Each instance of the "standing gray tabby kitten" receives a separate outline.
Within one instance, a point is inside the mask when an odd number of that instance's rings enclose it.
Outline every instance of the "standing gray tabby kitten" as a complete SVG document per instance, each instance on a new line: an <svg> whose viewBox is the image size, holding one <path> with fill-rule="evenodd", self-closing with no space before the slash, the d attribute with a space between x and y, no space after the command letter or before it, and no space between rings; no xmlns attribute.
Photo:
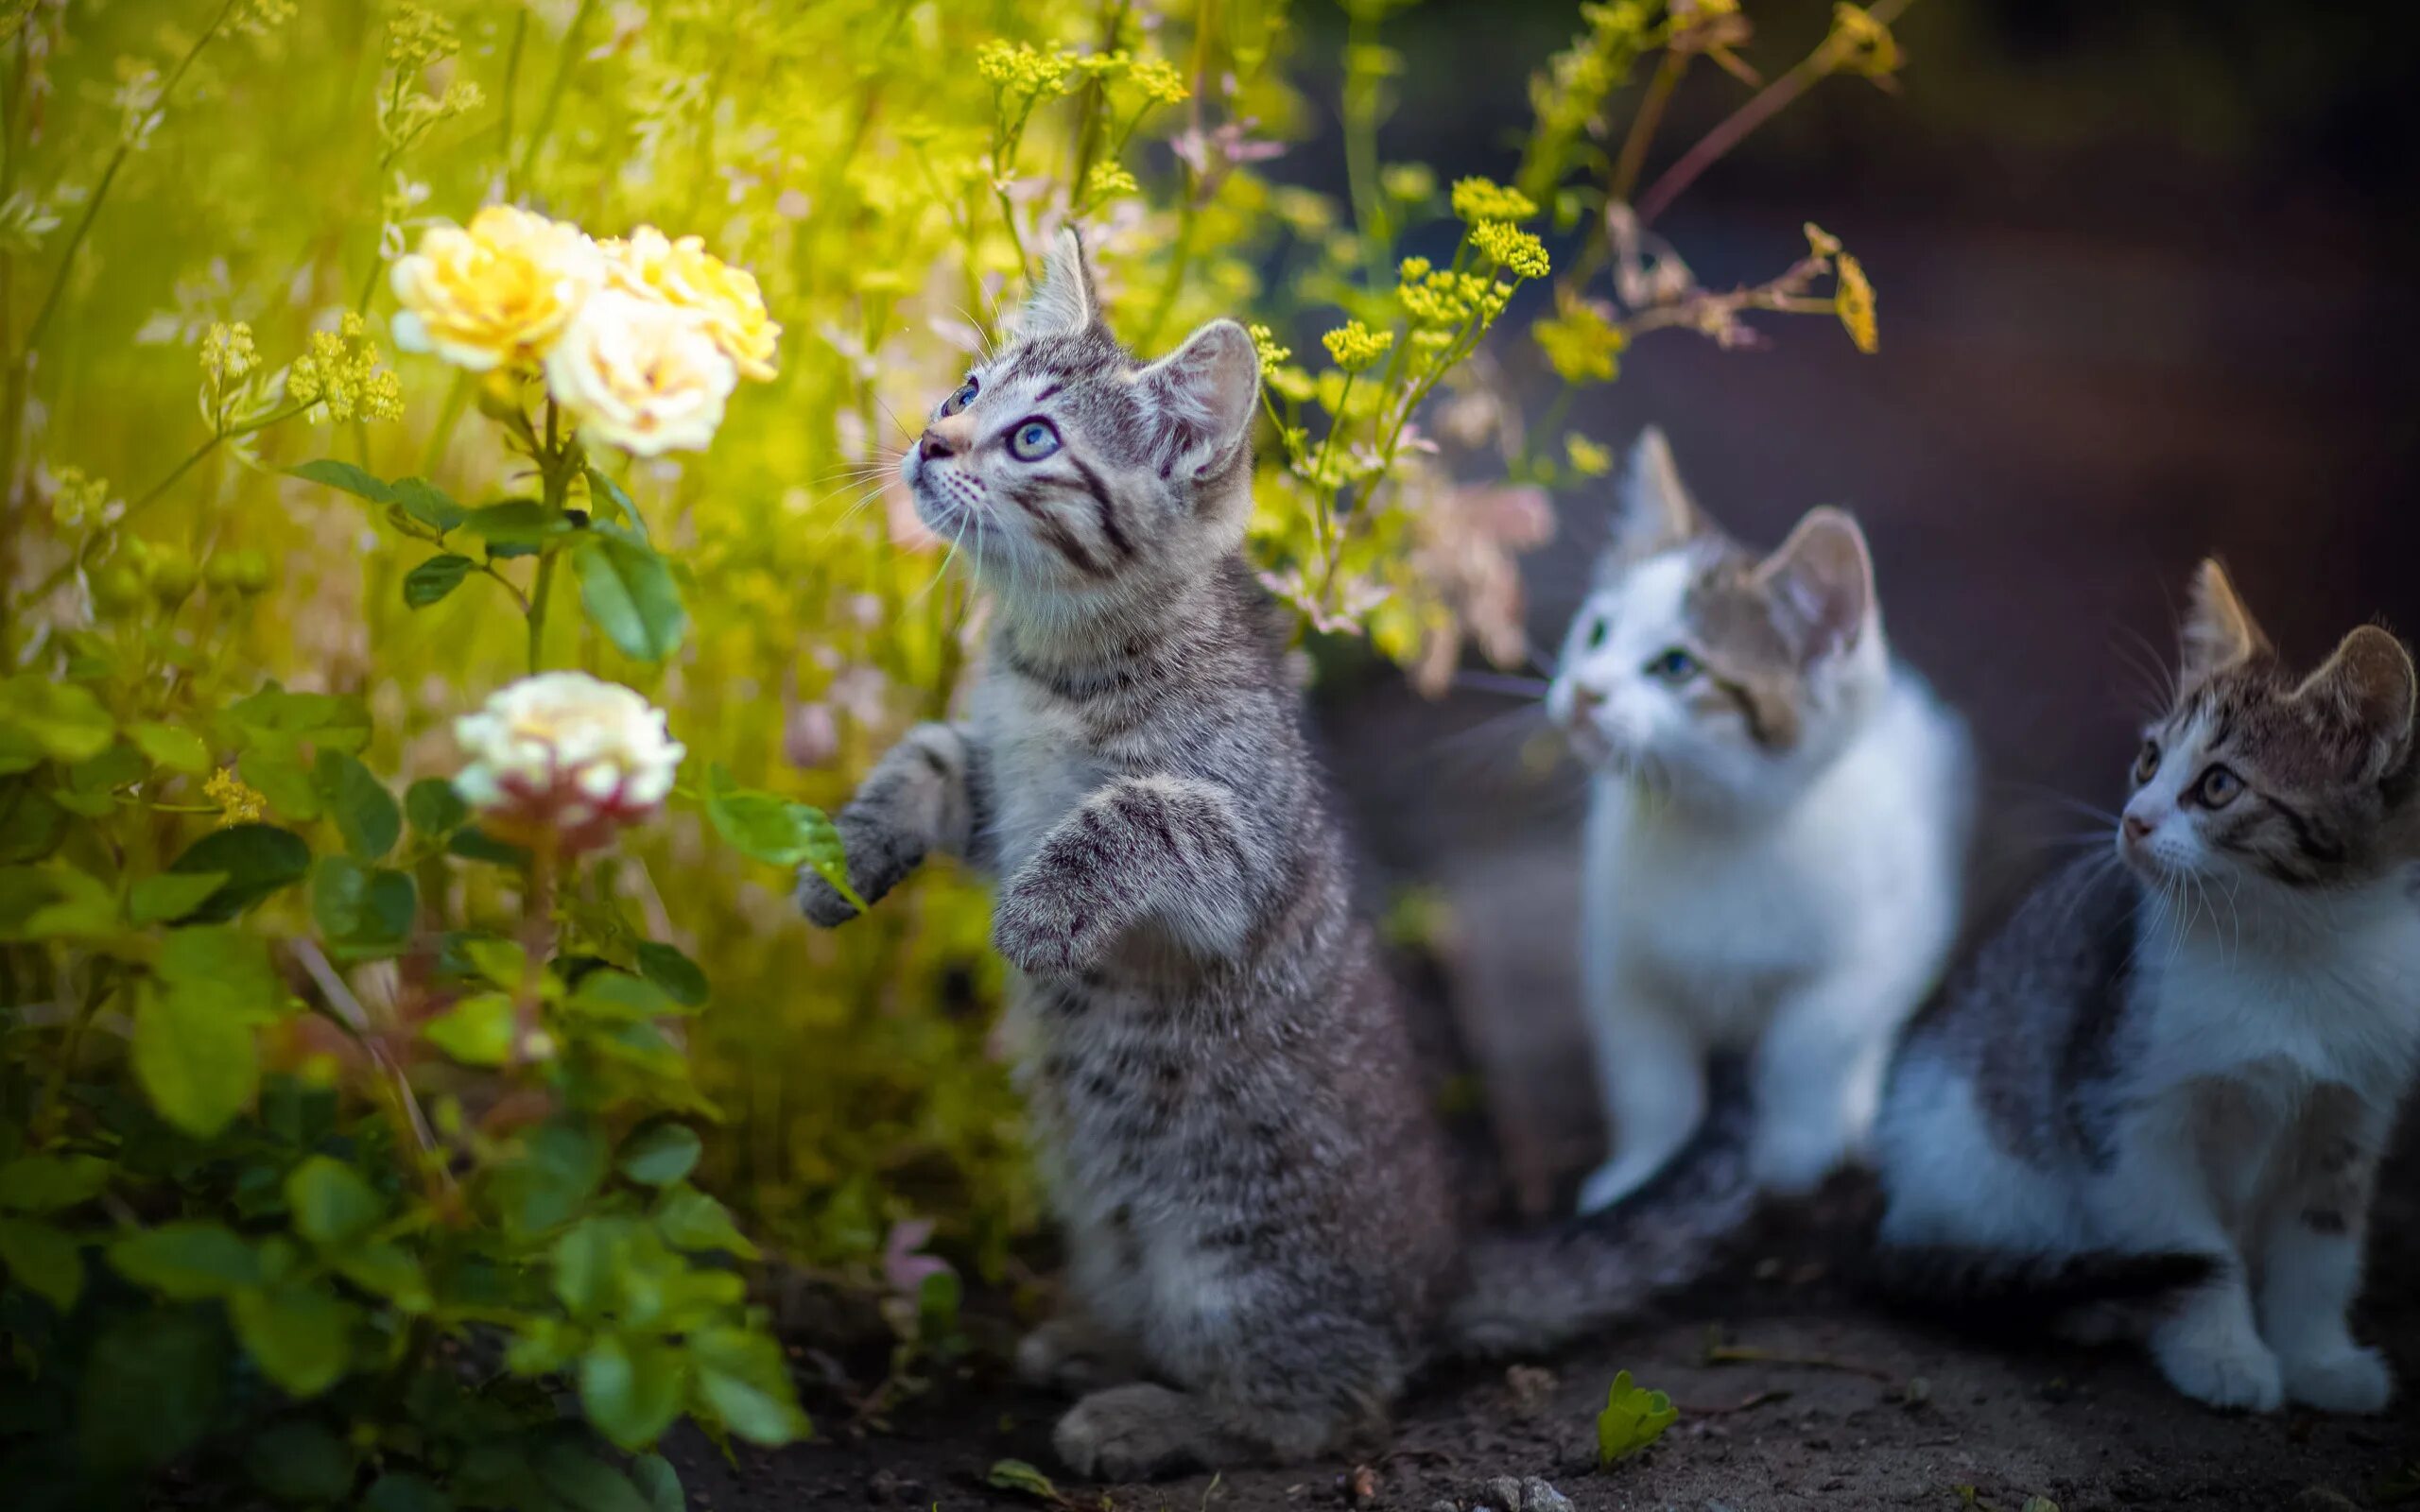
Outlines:
<svg viewBox="0 0 2420 1512"><path fill-rule="evenodd" d="M1018 1366L1030 1378L1083 1393L1054 1433L1058 1452L1077 1472L1124 1480L1199 1463L1307 1457L1380 1425L1407 1380L1439 1344L1506 1348L1541 1344L1617 1314L1659 1280L1686 1279L1705 1247L1684 1217L1635 1247L1583 1234L1464 1249L1453 1228L1440 1146L1368 929L1350 913L1345 849L1306 747L1264 609L1239 554L1252 502L1250 436L1259 380L1253 344L1234 321L1211 322L1162 361L1138 365L1102 323L1079 247L1063 235L1016 340L942 403L902 469L924 521L972 546L973 561L998 593L985 668L961 722L919 727L881 761L838 817L856 891L876 900L936 850L999 876L994 942L1016 971L1010 1013L1068 1259L1066 1310L1023 1341ZM799 892L808 917L833 926L853 910L811 872Z"/></svg>
<svg viewBox="0 0 2420 1512"><path fill-rule="evenodd" d="M2377 1412L2392 1395L2387 1365L2348 1332L2375 1175L2420 1048L2420 763L2414 747L2415 669L2403 644L2377 627L2356 628L2315 673L2290 673L2212 561L2199 575L2173 707L2147 731L2112 853L2066 871L2036 893L1907 1037L1891 1079L1876 1141L1889 1204L1882 1233L1885 1278L1933 1301L2018 1303L2090 1336L2139 1332L2178 1390L2218 1406L2271 1411L2287 1399L2329 1411Z"/></svg>

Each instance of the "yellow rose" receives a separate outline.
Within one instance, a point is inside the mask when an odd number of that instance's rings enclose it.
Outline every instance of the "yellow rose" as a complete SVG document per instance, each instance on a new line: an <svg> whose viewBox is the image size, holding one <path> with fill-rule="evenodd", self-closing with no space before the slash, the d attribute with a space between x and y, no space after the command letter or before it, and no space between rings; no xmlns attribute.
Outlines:
<svg viewBox="0 0 2420 1512"><path fill-rule="evenodd" d="M610 286L696 313L717 346L744 376L762 382L776 376L772 359L782 327L770 320L757 283L749 272L731 266L703 249L702 238L693 235L671 241L654 227L641 226L628 240L609 239L599 243Z"/></svg>
<svg viewBox="0 0 2420 1512"><path fill-rule="evenodd" d="M399 348L434 353L472 371L488 371L505 365L525 365L541 359L605 276L596 246L576 228L504 204L479 210L467 228L437 227L425 232L417 250L395 261L390 272L390 284L402 307L391 327Z"/></svg>
<svg viewBox="0 0 2420 1512"><path fill-rule="evenodd" d="M698 312L609 287L589 298L545 355L544 369L548 392L578 418L584 437L648 457L668 450L701 450L710 442L739 375Z"/></svg>

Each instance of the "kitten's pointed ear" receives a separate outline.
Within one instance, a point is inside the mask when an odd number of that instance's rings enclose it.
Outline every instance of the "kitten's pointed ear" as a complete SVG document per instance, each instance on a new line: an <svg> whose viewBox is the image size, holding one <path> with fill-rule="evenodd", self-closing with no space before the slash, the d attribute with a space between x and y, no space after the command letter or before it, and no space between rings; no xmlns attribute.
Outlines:
<svg viewBox="0 0 2420 1512"><path fill-rule="evenodd" d="M1855 517L1838 508L1821 506L1806 515L1782 545L1759 565L1756 576L1781 610L1805 630L1801 660L1809 662L1856 647L1876 620L1877 596L1869 549Z"/></svg>
<svg viewBox="0 0 2420 1512"><path fill-rule="evenodd" d="M1618 488L1612 555L1617 562L1633 562L1685 542L1711 529L1683 482L1668 441L1660 427L1650 425L1640 434L1631 450Z"/></svg>
<svg viewBox="0 0 2420 1512"><path fill-rule="evenodd" d="M1073 226L1066 226L1053 238L1041 283L1034 288L1023 314L1020 334L1024 338L1073 335L1101 322L1098 298L1082 246Z"/></svg>
<svg viewBox="0 0 2420 1512"><path fill-rule="evenodd" d="M1137 391L1154 409L1154 456L1166 475L1202 475L1223 465L1249 437L1259 390L1260 372L1256 347L1243 327L1232 319L1218 319L1199 328L1176 352L1141 370L1136 379Z"/></svg>
<svg viewBox="0 0 2420 1512"><path fill-rule="evenodd" d="M2188 610L2180 632L2182 686L2190 688L2258 656L2273 654L2270 643L2251 616L2217 558L2207 558L2200 565L2192 587Z"/></svg>
<svg viewBox="0 0 2420 1512"><path fill-rule="evenodd" d="M2320 700L2347 725L2371 736L2375 769L2391 770L2408 753L2414 730L2415 701L2420 699L2420 679L2409 651L2393 634L2376 626L2362 626L2346 636L2327 662L2295 691L2296 700Z"/></svg>

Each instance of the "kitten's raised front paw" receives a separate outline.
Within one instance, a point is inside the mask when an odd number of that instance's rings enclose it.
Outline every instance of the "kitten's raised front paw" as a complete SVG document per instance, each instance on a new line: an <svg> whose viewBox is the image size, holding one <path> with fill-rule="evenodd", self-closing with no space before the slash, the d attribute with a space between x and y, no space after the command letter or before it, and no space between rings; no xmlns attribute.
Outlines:
<svg viewBox="0 0 2420 1512"><path fill-rule="evenodd" d="M2367 1415L2382 1412L2394 1393L2393 1374L2378 1350L2348 1343L2330 1351L2286 1357L2282 1362L2283 1388L2288 1399L2330 1413Z"/></svg>
<svg viewBox="0 0 2420 1512"><path fill-rule="evenodd" d="M995 904L993 936L994 947L1004 959L1030 975L1068 975L1096 964L1106 938L1096 911L1070 899L1063 889L1027 882L1012 883Z"/></svg>
<svg viewBox="0 0 2420 1512"><path fill-rule="evenodd" d="M2216 1408L2268 1413L2283 1404L2284 1391L2278 1361L2261 1341L2248 1331L2178 1323L2163 1329L2153 1338L2153 1355L2163 1373L2180 1392Z"/></svg>
<svg viewBox="0 0 2420 1512"><path fill-rule="evenodd" d="M1113 1387L1085 1397L1060 1419L1053 1433L1054 1446L1063 1462L1078 1476L1113 1482L1137 1481L1188 1468L1201 1462L1203 1405L1183 1393L1155 1384L1142 1383Z"/></svg>
<svg viewBox="0 0 2420 1512"><path fill-rule="evenodd" d="M858 917L858 910L839 894L824 878L811 868L801 868L795 898L802 913L812 922L821 927L833 928Z"/></svg>

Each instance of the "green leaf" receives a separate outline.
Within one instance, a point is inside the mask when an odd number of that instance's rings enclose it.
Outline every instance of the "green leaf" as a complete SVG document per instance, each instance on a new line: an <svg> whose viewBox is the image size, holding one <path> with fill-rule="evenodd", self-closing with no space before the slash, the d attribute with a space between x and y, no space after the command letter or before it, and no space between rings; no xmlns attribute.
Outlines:
<svg viewBox="0 0 2420 1512"><path fill-rule="evenodd" d="M435 530L441 536L463 523L468 511L437 486L418 477L406 477L395 480L390 489L392 503L413 520Z"/></svg>
<svg viewBox="0 0 2420 1512"><path fill-rule="evenodd" d="M706 1003L710 994L710 985L704 972L693 960L674 946L657 941L642 941L635 949L636 961L642 974L683 1006L698 1007Z"/></svg>
<svg viewBox="0 0 2420 1512"><path fill-rule="evenodd" d="M844 844L823 811L769 794L736 787L728 770L717 763L710 768L706 809L711 823L729 844L753 859L786 868L806 864L862 913L866 907L848 884Z"/></svg>
<svg viewBox="0 0 2420 1512"><path fill-rule="evenodd" d="M611 535L594 532L584 536L576 549L575 561L579 576L582 605L590 619L625 655L640 661L662 661L680 646L687 620L677 585L665 559L647 546Z"/></svg>
<svg viewBox="0 0 2420 1512"><path fill-rule="evenodd" d="M184 1300L223 1297L258 1283L262 1275L255 1246L221 1225L203 1221L182 1221L130 1233L109 1246L108 1263L125 1278L170 1298Z"/></svg>
<svg viewBox="0 0 2420 1512"><path fill-rule="evenodd" d="M624 489L607 473L593 465L584 470L591 496L592 512L602 518L610 512L635 532L641 541L647 541L647 525L634 502Z"/></svg>
<svg viewBox="0 0 2420 1512"><path fill-rule="evenodd" d="M687 1366L679 1349L644 1338L605 1333L598 1335L579 1362L579 1387L581 1402L592 1423L619 1448L636 1450L650 1446L678 1417L689 1385Z"/></svg>
<svg viewBox="0 0 2420 1512"><path fill-rule="evenodd" d="M264 1024L284 1016L289 999L269 957L266 939L226 925L182 927L164 937L154 970L164 986L240 1022Z"/></svg>
<svg viewBox="0 0 2420 1512"><path fill-rule="evenodd" d="M600 1133L583 1122L561 1118L529 1130L519 1154L493 1173L494 1194L508 1228L523 1235L555 1228L575 1216L606 1174L608 1152Z"/></svg>
<svg viewBox="0 0 2420 1512"><path fill-rule="evenodd" d="M696 1132L681 1123L659 1123L639 1130L623 1143L617 1166L628 1178L651 1186L667 1186L685 1177L697 1164L701 1153L701 1143Z"/></svg>
<svg viewBox="0 0 2420 1512"><path fill-rule="evenodd" d="M336 1270L345 1279L365 1291L391 1300L405 1313L425 1313L434 1303L419 1261L396 1243L379 1242L352 1247L332 1261Z"/></svg>
<svg viewBox="0 0 2420 1512"><path fill-rule="evenodd" d="M324 1155L313 1155L301 1161L288 1175L284 1185L295 1230L317 1245L328 1246L339 1246L363 1234L379 1221L386 1210L386 1202L365 1178L343 1163Z"/></svg>
<svg viewBox="0 0 2420 1512"><path fill-rule="evenodd" d="M274 1500L295 1503L334 1503L343 1498L351 1490L356 1471L354 1450L320 1424L306 1420L295 1420L272 1425L256 1435L244 1452L247 1469L255 1484Z"/></svg>
<svg viewBox="0 0 2420 1512"><path fill-rule="evenodd" d="M717 1200L693 1187L683 1184L670 1187L659 1200L653 1217L657 1229L670 1246L685 1251L723 1250L743 1259L756 1259L759 1253L755 1246L738 1231L727 1210Z"/></svg>
<svg viewBox="0 0 2420 1512"><path fill-rule="evenodd" d="M296 1399L310 1399L325 1391L344 1375L356 1312L328 1292L306 1285L287 1283L267 1288L249 1288L235 1293L229 1309L239 1339L265 1374Z"/></svg>
<svg viewBox="0 0 2420 1512"><path fill-rule="evenodd" d="M300 882L310 868L309 846L291 832L266 824L238 824L213 832L191 845L168 868L177 873L216 873L227 879L217 891L189 917L198 922L223 922L287 885Z"/></svg>
<svg viewBox="0 0 2420 1512"><path fill-rule="evenodd" d="M488 834L475 825L456 831L448 840L447 852L458 858L513 868L525 867L531 857L526 849Z"/></svg>
<svg viewBox="0 0 2420 1512"><path fill-rule="evenodd" d="M532 1456L541 1482L561 1506L585 1512L650 1512L647 1502L621 1473L590 1455L560 1441L540 1447Z"/></svg>
<svg viewBox="0 0 2420 1512"><path fill-rule="evenodd" d="M86 688L26 672L0 680L0 727L54 761L71 764L86 761L107 749L114 738L115 723L98 699Z"/></svg>
<svg viewBox="0 0 2420 1512"><path fill-rule="evenodd" d="M732 1433L748 1441L774 1448L804 1435L810 1429L804 1414L800 1410L778 1346L769 1337L738 1328L724 1327L702 1330L691 1337L691 1359L696 1373L692 1396Z"/></svg>
<svg viewBox="0 0 2420 1512"><path fill-rule="evenodd" d="M222 1332L213 1321L191 1311L147 1309L124 1314L100 1336L86 1358L78 1385L78 1449L88 1463L120 1472L173 1461L199 1442L216 1413L226 1376Z"/></svg>
<svg viewBox="0 0 2420 1512"><path fill-rule="evenodd" d="M246 753L264 748L291 757L305 739L320 747L357 753L367 746L372 734L372 722L366 704L357 696L289 692L272 683L231 706L228 712L243 731Z"/></svg>
<svg viewBox="0 0 2420 1512"><path fill-rule="evenodd" d="M527 971L527 958L523 946L514 940L493 937L465 937L460 942L460 952L477 974L493 986L510 990L520 989Z"/></svg>
<svg viewBox="0 0 2420 1512"><path fill-rule="evenodd" d="M594 1016L626 1022L650 1020L679 1012L679 1005L666 991L648 981L613 969L598 969L584 974L567 1001L569 1005Z"/></svg>
<svg viewBox="0 0 2420 1512"><path fill-rule="evenodd" d="M323 811L321 795L294 749L266 745L248 750L239 763L240 777L259 793L278 817L298 825L318 819Z"/></svg>
<svg viewBox="0 0 2420 1512"><path fill-rule="evenodd" d="M310 460L288 470L289 474L343 491L374 503L385 505L396 502L394 490L386 483L353 464L333 458Z"/></svg>
<svg viewBox="0 0 2420 1512"><path fill-rule="evenodd" d="M460 827L468 817L469 810L448 780L429 777L413 782L406 792L404 802L405 813L413 830L425 836L436 837L448 835Z"/></svg>
<svg viewBox="0 0 2420 1512"><path fill-rule="evenodd" d="M405 577L402 593L406 605L415 610L428 607L441 601L457 588L475 565L470 558L451 552L428 558L411 569Z"/></svg>
<svg viewBox="0 0 2420 1512"><path fill-rule="evenodd" d="M1048 1476L1028 1462L1011 1458L996 1461L988 1472L987 1483L993 1488L1022 1493L1055 1505L1064 1504L1064 1498Z"/></svg>
<svg viewBox="0 0 2420 1512"><path fill-rule="evenodd" d="M106 1189L111 1172L109 1161L88 1155L26 1155L0 1165L0 1210L39 1213L58 1211L90 1200Z"/></svg>
<svg viewBox="0 0 2420 1512"><path fill-rule="evenodd" d="M446 1012L424 1022L422 1036L451 1058L467 1065L490 1067L504 1065L512 1057L515 1019L512 998L502 991L480 993L461 1000Z"/></svg>
<svg viewBox="0 0 2420 1512"><path fill-rule="evenodd" d="M373 1482L362 1499L363 1512L454 1512L455 1503L434 1485L420 1476L401 1471L388 1471Z"/></svg>
<svg viewBox="0 0 2420 1512"><path fill-rule="evenodd" d="M136 745L152 763L169 770L189 776L203 776L213 768L211 750L199 735L181 726L161 722L141 722L129 727L129 733Z"/></svg>
<svg viewBox="0 0 2420 1512"><path fill-rule="evenodd" d="M407 939L417 909L417 888L410 875L386 868L366 868L345 856L322 857L313 869L311 889L314 916L330 941L342 947L337 953L349 959L391 954Z"/></svg>
<svg viewBox="0 0 2420 1512"><path fill-rule="evenodd" d="M190 915L211 898L227 879L224 874L212 872L186 873L164 872L141 880L130 886L128 897L128 917L132 923L144 925L172 920Z"/></svg>
<svg viewBox="0 0 2420 1512"><path fill-rule="evenodd" d="M315 773L316 784L351 852L364 862L375 861L389 852L401 836L402 812L389 792L359 760L343 752L323 747L318 753Z"/></svg>
<svg viewBox="0 0 2420 1512"><path fill-rule="evenodd" d="M659 1453L646 1453L634 1457L628 1469L633 1484L648 1500L653 1512L686 1512L685 1496L676 1469Z"/></svg>
<svg viewBox="0 0 2420 1512"><path fill-rule="evenodd" d="M1629 1370L1619 1371L1609 1388L1607 1405L1597 1420L1599 1465L1609 1466L1627 1458L1651 1446L1679 1417L1666 1393L1640 1389L1634 1384Z"/></svg>
<svg viewBox="0 0 2420 1512"><path fill-rule="evenodd" d="M38 860L54 852L66 832L66 813L45 794L18 783L10 799L0 806L0 865Z"/></svg>
<svg viewBox="0 0 2420 1512"><path fill-rule="evenodd" d="M61 1314L71 1311L81 1290L83 1275L79 1240L61 1230L28 1218L0 1218L0 1261L13 1281L47 1300Z"/></svg>
<svg viewBox="0 0 2420 1512"><path fill-rule="evenodd" d="M186 1132L204 1138L215 1136L252 1101L257 1090L259 1070L252 1023L249 1018L233 1012L225 996L206 988L165 987L138 993L131 1042L131 1059L137 1079L160 1115Z"/></svg>
<svg viewBox="0 0 2420 1512"><path fill-rule="evenodd" d="M356 934L362 926L369 887L369 869L347 856L334 855L320 858L312 868L310 889L314 917L324 934L334 938L347 938Z"/></svg>
<svg viewBox="0 0 2420 1512"><path fill-rule="evenodd" d="M570 524L558 510L551 509L537 500L523 498L504 501L471 510L460 523L467 531L488 542L491 547L531 548L570 530Z"/></svg>

